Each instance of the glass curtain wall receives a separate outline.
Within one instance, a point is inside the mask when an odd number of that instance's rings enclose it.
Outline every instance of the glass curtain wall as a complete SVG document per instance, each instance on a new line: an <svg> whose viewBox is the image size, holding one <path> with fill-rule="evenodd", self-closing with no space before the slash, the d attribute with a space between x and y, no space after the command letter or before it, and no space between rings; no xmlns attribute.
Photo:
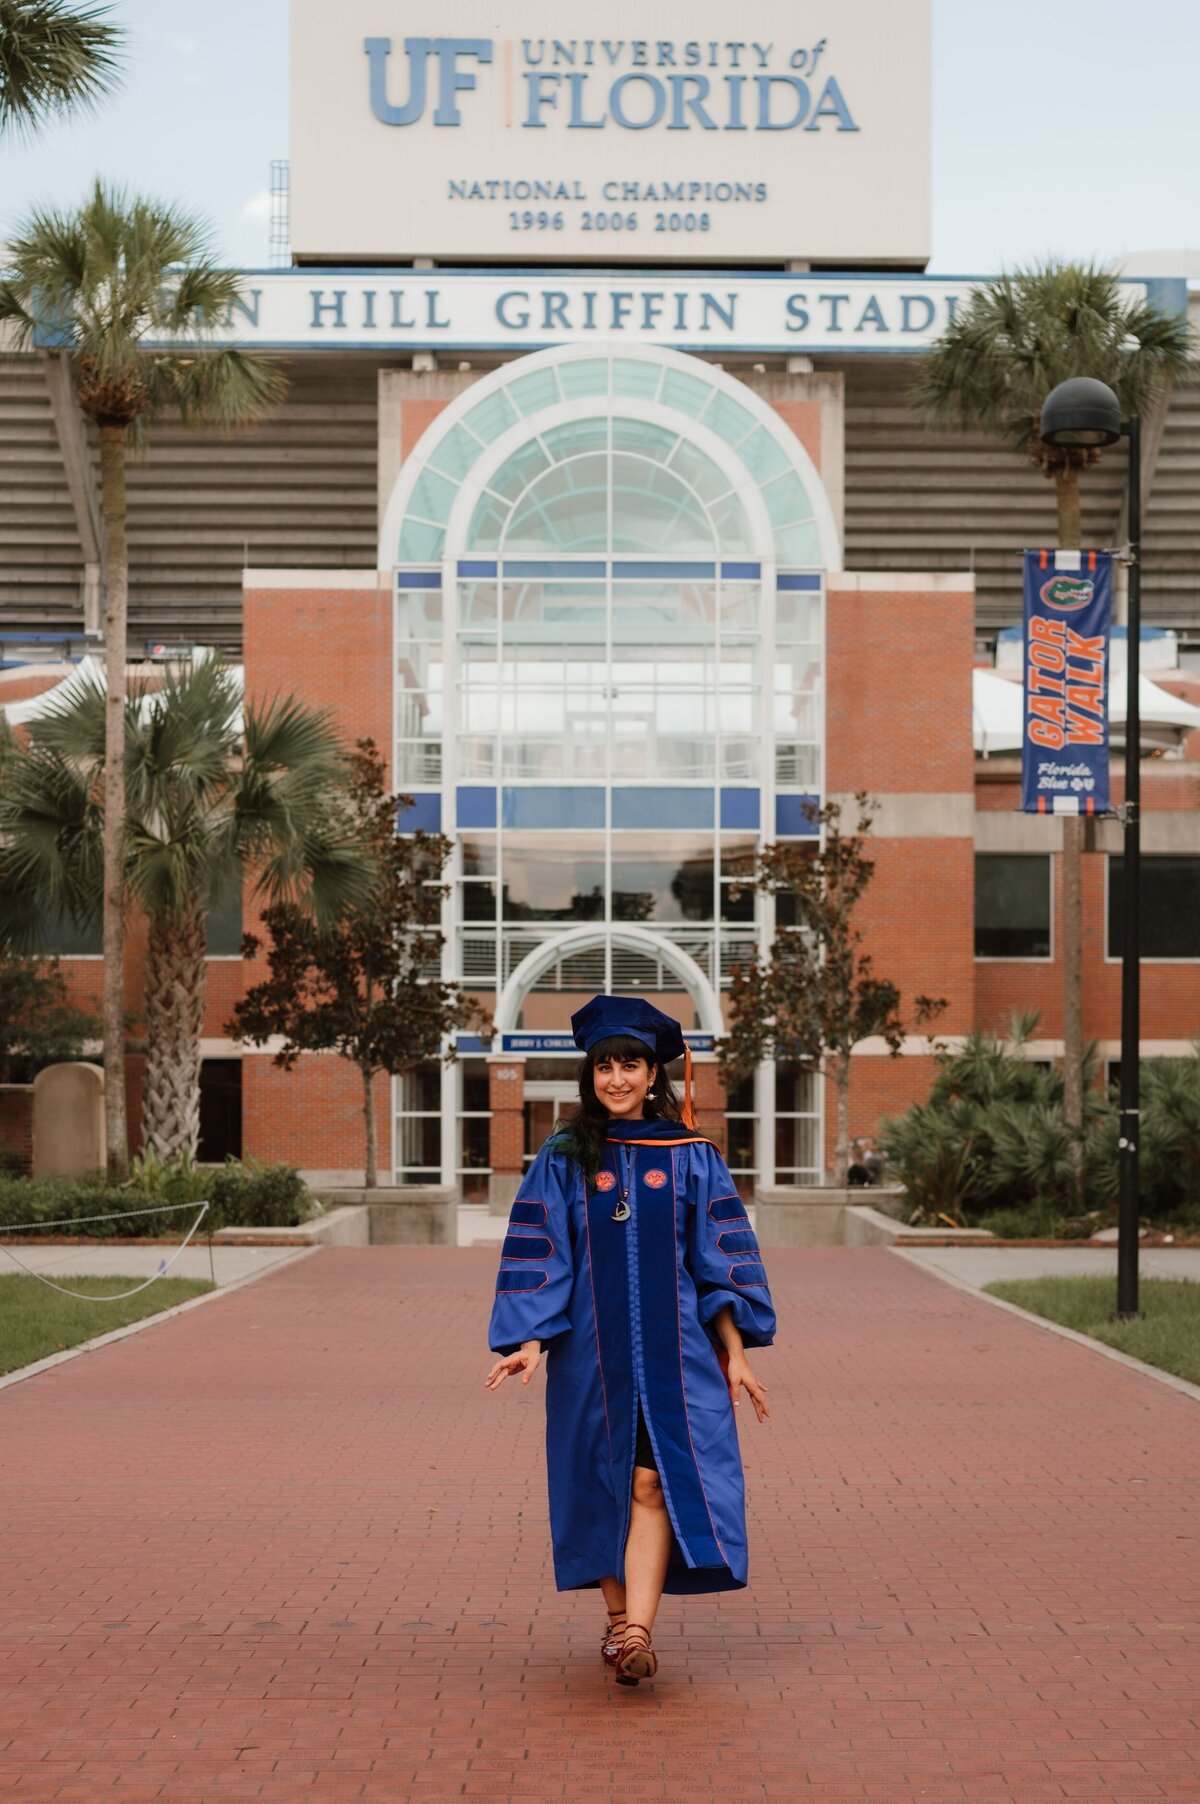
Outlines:
<svg viewBox="0 0 1200 1804"><path fill-rule="evenodd" d="M766 925L754 892L738 891L761 840L804 828L773 819L777 792L818 793L821 776L823 626L817 532L810 496L776 437L700 363L696 377L653 359L576 358L513 377L481 399L432 447L401 530L397 612L396 782L407 787L453 785L460 800L447 974L476 989L496 993L524 958L563 928L635 922L680 948L718 989L759 948ZM550 967L532 991L684 987L668 968L608 944ZM459 1174L479 1171L477 1111L457 1103ZM754 1155L742 1098L731 1152L749 1179ZM819 1160L811 1130L787 1147L789 1174ZM765 504L767 527L746 508L747 481ZM445 527L455 506L466 527L449 545ZM506 433L503 458L486 453ZM464 793L478 812L464 821Z"/></svg>

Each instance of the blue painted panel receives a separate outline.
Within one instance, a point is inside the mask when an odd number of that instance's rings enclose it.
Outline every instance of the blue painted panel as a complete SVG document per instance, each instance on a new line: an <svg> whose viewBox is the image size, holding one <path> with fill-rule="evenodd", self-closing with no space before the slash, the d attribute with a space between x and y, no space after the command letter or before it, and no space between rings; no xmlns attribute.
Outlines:
<svg viewBox="0 0 1200 1804"><path fill-rule="evenodd" d="M458 828L494 829L497 824L497 808L496 791L495 787L471 786L458 786L456 794L456 815Z"/></svg>
<svg viewBox="0 0 1200 1804"><path fill-rule="evenodd" d="M403 834L416 831L441 832L441 820L442 798L439 792L418 794L413 797L413 805L409 808L400 808L397 812L397 831Z"/></svg>
<svg viewBox="0 0 1200 1804"><path fill-rule="evenodd" d="M613 829L693 829L712 830L714 823L715 790L708 788L614 787L612 793Z"/></svg>
<svg viewBox="0 0 1200 1804"><path fill-rule="evenodd" d="M780 573L777 577L777 587L781 590L795 590L818 591L822 585L822 579L819 573Z"/></svg>
<svg viewBox="0 0 1200 1804"><path fill-rule="evenodd" d="M442 574L440 570L402 570L397 570L396 583L397 589L440 589L442 585Z"/></svg>
<svg viewBox="0 0 1200 1804"><path fill-rule="evenodd" d="M761 564L757 562L722 562L721 567L721 574L723 578L733 580L746 580L759 579L761 575Z"/></svg>
<svg viewBox="0 0 1200 1804"><path fill-rule="evenodd" d="M558 580L567 579L580 580L605 578L606 566L604 561L588 560L572 561L561 559L505 559L504 564L504 577L545 580L554 579Z"/></svg>
<svg viewBox="0 0 1200 1804"><path fill-rule="evenodd" d="M602 829L604 824L605 793L600 787L520 788L504 787L502 794L502 824L506 828L549 829L565 828L582 829L589 828Z"/></svg>
<svg viewBox="0 0 1200 1804"><path fill-rule="evenodd" d="M457 564L457 574L461 577L494 577L497 573L497 562L493 559L460 559Z"/></svg>
<svg viewBox="0 0 1200 1804"><path fill-rule="evenodd" d="M630 578L642 580L695 580L712 579L715 575L715 564L711 562L687 561L613 560L613 578Z"/></svg>
<svg viewBox="0 0 1200 1804"><path fill-rule="evenodd" d="M820 798L816 795L782 795L776 797L776 834L788 836L817 837L819 829L806 811L809 807L816 810L820 805Z"/></svg>
<svg viewBox="0 0 1200 1804"><path fill-rule="evenodd" d="M724 829L758 829L761 821L761 798L759 789L722 788L720 799L720 826Z"/></svg>
<svg viewBox="0 0 1200 1804"><path fill-rule="evenodd" d="M484 1041L482 1037L476 1034L458 1033L455 1043L457 1051L461 1054L481 1053L490 1049L490 1043Z"/></svg>

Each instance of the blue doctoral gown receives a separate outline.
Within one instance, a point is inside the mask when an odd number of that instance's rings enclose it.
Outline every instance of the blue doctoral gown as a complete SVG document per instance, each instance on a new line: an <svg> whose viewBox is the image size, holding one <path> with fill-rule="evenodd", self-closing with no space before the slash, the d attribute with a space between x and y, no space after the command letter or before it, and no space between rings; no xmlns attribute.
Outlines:
<svg viewBox="0 0 1200 1804"><path fill-rule="evenodd" d="M717 1353L714 1317L728 1303L747 1348L771 1345L776 1321L756 1240L723 1159L715 1146L675 1122L612 1123L602 1167L591 1187L552 1139L545 1142L524 1179L510 1213L488 1340L493 1351L506 1355L536 1337L549 1347L546 1399L549 1499L557 1589L592 1587L605 1575L623 1580L639 1398L675 1535L665 1590L689 1594L739 1588L748 1581L744 1486L733 1408ZM613 1210L626 1190L631 1214L625 1222L613 1221Z"/></svg>

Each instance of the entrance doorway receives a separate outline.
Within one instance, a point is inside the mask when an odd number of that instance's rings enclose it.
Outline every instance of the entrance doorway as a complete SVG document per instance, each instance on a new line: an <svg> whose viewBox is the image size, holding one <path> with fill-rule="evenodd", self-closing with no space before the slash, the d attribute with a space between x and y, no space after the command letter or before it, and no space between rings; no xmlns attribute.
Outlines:
<svg viewBox="0 0 1200 1804"><path fill-rule="evenodd" d="M528 1166L558 1121L578 1106L579 1096L578 1083L569 1074L560 1079L526 1080L524 1091L524 1164Z"/></svg>

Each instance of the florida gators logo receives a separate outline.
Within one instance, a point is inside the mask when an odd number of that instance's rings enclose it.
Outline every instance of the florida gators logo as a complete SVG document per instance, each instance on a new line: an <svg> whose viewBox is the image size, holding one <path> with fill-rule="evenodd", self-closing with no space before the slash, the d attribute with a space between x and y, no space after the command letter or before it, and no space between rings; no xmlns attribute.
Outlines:
<svg viewBox="0 0 1200 1804"><path fill-rule="evenodd" d="M665 1172L659 1169L653 1169L645 1174L645 1183L649 1186L656 1189L665 1186L667 1180Z"/></svg>
<svg viewBox="0 0 1200 1804"><path fill-rule="evenodd" d="M1091 579L1056 575L1040 587L1040 597L1044 604L1059 611L1075 611L1089 605L1094 595L1094 583Z"/></svg>
<svg viewBox="0 0 1200 1804"><path fill-rule="evenodd" d="M615 1187L615 1176L607 1170L601 1170L596 1176L596 1189L603 1191L608 1191Z"/></svg>

